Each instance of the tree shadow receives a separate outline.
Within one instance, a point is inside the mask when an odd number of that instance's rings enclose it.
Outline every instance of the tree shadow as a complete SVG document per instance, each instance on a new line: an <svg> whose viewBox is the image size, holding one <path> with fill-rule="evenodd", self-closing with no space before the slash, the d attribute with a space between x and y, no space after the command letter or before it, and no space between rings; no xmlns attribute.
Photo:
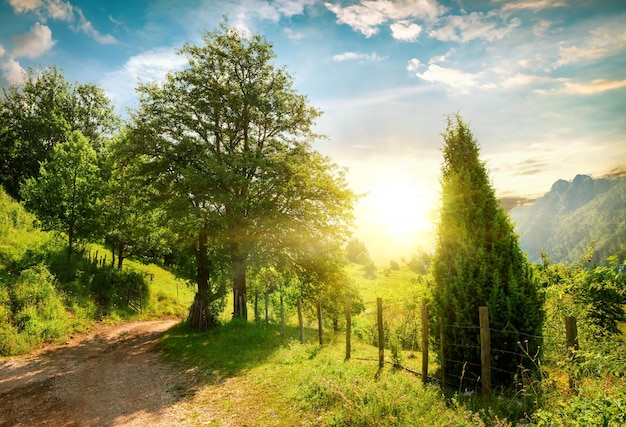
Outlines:
<svg viewBox="0 0 626 427"><path fill-rule="evenodd" d="M277 351L299 340L299 331L297 327L287 326L284 336L280 325L255 323L232 320L208 332L201 332L193 330L183 323L175 326L165 334L159 346L163 353L166 360L194 369L199 383L218 385L228 378L235 377L255 367L263 364ZM317 329L305 328L305 335L309 337L311 342L316 339Z"/></svg>

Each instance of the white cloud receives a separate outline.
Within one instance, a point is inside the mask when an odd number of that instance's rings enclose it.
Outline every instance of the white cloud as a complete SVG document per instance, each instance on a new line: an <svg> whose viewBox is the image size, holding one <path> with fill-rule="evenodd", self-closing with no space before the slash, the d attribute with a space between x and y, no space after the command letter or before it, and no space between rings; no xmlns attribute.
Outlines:
<svg viewBox="0 0 626 427"><path fill-rule="evenodd" d="M381 61L386 58L380 56L375 53L370 54L366 54L353 52L345 52L345 53L334 55L332 59L336 62L340 62L353 60L366 61Z"/></svg>
<svg viewBox="0 0 626 427"><path fill-rule="evenodd" d="M284 31L285 35L291 40L300 40L304 37L302 33L300 32L295 31L291 28L285 28Z"/></svg>
<svg viewBox="0 0 626 427"><path fill-rule="evenodd" d="M505 78L505 79L498 83L498 87L499 86L506 89L530 85L534 83L545 81L546 79L537 76L519 73L516 74Z"/></svg>
<svg viewBox="0 0 626 427"><path fill-rule="evenodd" d="M147 82L163 80L167 73L181 68L187 63L187 59L183 56L177 54L173 49L167 48L158 48L132 57L118 70L106 74L101 83L108 95L117 103L122 104L126 104L136 97L134 91L138 81Z"/></svg>
<svg viewBox="0 0 626 427"><path fill-rule="evenodd" d="M117 43L117 39L109 34L102 34L95 29L90 21L86 20L81 10L77 10L78 30L82 32L91 37L99 43L104 44L113 44Z"/></svg>
<svg viewBox="0 0 626 427"><path fill-rule="evenodd" d="M402 0L398 1L384 0L362 0L357 4L345 7L328 2L324 3L327 9L333 12L337 17L337 23L349 25L354 30L360 32L367 37L377 34L379 30L379 26L389 21L404 21L412 19L422 19L430 21L434 21L445 12L446 9L438 4L435 0Z"/></svg>
<svg viewBox="0 0 626 427"><path fill-rule="evenodd" d="M8 0L13 9L17 13L22 13L28 11L35 10L40 7L42 4L41 0Z"/></svg>
<svg viewBox="0 0 626 427"><path fill-rule="evenodd" d="M55 42L52 38L52 34L50 28L37 22L29 32L21 35L17 35L13 37L13 50L12 55L15 57L22 57L35 58L40 56L52 48Z"/></svg>
<svg viewBox="0 0 626 427"><path fill-rule="evenodd" d="M509 22L502 25L498 22L499 18L496 14L491 13L487 14L480 12L471 12L470 14L464 15L450 15L443 18L444 25L429 32L429 37L442 41L450 41L463 43L478 39L486 40L490 42L504 38L516 28L521 25L521 21L517 18L513 18Z"/></svg>
<svg viewBox="0 0 626 427"><path fill-rule="evenodd" d="M579 62L592 62L610 56L621 54L626 50L626 23L620 22L614 23L605 23L602 27L592 30L589 37L583 41L581 46L566 46L564 45L559 47L559 57L555 64L555 68Z"/></svg>
<svg viewBox="0 0 626 427"><path fill-rule="evenodd" d="M305 7L314 3L318 0L277 0L273 1L263 0L250 0L243 1L233 10L224 11L237 17L234 23L235 27L251 34L251 29L250 19L253 18L278 22L283 17L291 17L297 15L303 14Z"/></svg>
<svg viewBox="0 0 626 427"><path fill-rule="evenodd" d="M37 14L42 20L50 19L67 22L74 31L81 32L89 36L101 44L110 44L118 42L112 35L103 35L94 28L92 23L85 18L81 9L72 5L70 2L66 2L62 0L8 0L16 13L33 12Z"/></svg>
<svg viewBox="0 0 626 427"><path fill-rule="evenodd" d="M422 27L416 24L406 20L401 20L394 23L390 26L392 33L392 35L395 39L403 41L413 41L417 39L422 30Z"/></svg>
<svg viewBox="0 0 626 427"><path fill-rule="evenodd" d="M9 84L21 84L25 82L26 78L26 74L24 70L20 65L15 59L11 57L1 63L0 64L0 69L4 78L6 79Z"/></svg>
<svg viewBox="0 0 626 427"><path fill-rule="evenodd" d="M557 92L562 93L580 95L593 95L605 92L607 91L620 89L626 87L626 80L616 80L596 79L589 82L580 83L567 80L564 81L564 85L562 89L557 90Z"/></svg>
<svg viewBox="0 0 626 427"><path fill-rule="evenodd" d="M423 66L423 64L416 58L412 58L409 62L408 60L407 70L411 72L413 72L417 70Z"/></svg>
<svg viewBox="0 0 626 427"><path fill-rule="evenodd" d="M502 11L527 9L528 10L539 10L549 8L563 7L568 4L563 0L518 0L509 2L502 7Z"/></svg>
<svg viewBox="0 0 626 427"><path fill-rule="evenodd" d="M6 51L2 45L0 45L0 57L5 56L3 55L7 52Z"/></svg>
<svg viewBox="0 0 626 427"><path fill-rule="evenodd" d="M45 3L45 7L50 18L67 22L72 22L74 18L74 7L68 2L64 2L61 0L47 0ZM80 12L80 8L76 10Z"/></svg>
<svg viewBox="0 0 626 427"><path fill-rule="evenodd" d="M479 75L465 72L460 70L449 68L445 68L435 64L430 64L427 70L423 73L416 73L416 76L423 80L435 83L441 83L451 89L455 92L461 94L468 94L470 89L482 86L479 81Z"/></svg>

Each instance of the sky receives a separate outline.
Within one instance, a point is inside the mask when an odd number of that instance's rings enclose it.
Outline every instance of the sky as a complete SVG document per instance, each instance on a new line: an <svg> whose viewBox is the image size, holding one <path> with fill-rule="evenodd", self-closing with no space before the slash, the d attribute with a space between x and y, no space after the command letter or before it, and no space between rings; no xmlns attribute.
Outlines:
<svg viewBox="0 0 626 427"><path fill-rule="evenodd" d="M622 0L477 0L473 1L401 0L136 0L128 1L0 0L0 87L22 83L26 68L59 67L69 82L94 83L101 86L123 116L136 105L135 87L138 81L153 81L185 66L186 60L175 52L186 42L200 44L202 33L216 29L227 15L230 25L263 36L274 46L276 66L285 66L294 79L295 90L307 96L310 104L324 112L314 129L328 138L315 142L313 147L346 169L349 186L362 196L357 206L355 236L365 242L374 259L407 259L419 247L431 250L440 196L440 173L446 116L459 113L473 130L498 197L511 203L525 203L546 193L557 179L572 180L577 173L601 177L626 171L626 2Z"/></svg>

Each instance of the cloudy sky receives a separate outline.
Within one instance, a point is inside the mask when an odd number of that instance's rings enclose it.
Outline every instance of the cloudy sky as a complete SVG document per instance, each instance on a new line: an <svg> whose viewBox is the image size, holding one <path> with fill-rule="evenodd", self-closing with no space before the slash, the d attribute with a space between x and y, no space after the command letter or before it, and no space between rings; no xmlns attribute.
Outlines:
<svg viewBox="0 0 626 427"><path fill-rule="evenodd" d="M626 2L619 0L478 0L474 1L400 0L209 0L181 1L138 0L128 1L0 0L0 85L20 84L25 68L55 65L63 70L67 80L98 83L114 101L121 115L135 104L135 82L159 79L168 71L185 66L185 58L176 55L176 49L186 42L198 43L202 32L215 29L226 14L232 26L264 35L275 47L277 65L285 65L295 78L296 89L308 97L312 105L325 111L315 130L330 137L314 147L349 169L348 177L353 190L367 194L359 204L357 237L364 239L374 256L407 257L417 245L431 246L432 219L439 203L441 150L446 115L458 112L472 127L499 197L515 199L533 198L548 191L555 179L571 179L581 172L599 177L623 169L626 164Z"/></svg>

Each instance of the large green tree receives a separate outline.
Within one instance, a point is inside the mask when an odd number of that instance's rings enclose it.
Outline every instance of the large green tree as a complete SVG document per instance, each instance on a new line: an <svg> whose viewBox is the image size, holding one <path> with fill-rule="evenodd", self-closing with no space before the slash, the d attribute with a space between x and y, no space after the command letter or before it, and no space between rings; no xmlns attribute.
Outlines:
<svg viewBox="0 0 626 427"><path fill-rule="evenodd" d="M284 69L273 65L274 54L272 46L261 36L243 34L223 23L218 30L203 35L203 46L187 44L179 51L188 58L188 67L169 74L162 84L139 85L140 106L132 115L133 135L124 152L140 164L137 172L152 189L153 201L165 211L173 228L182 229L195 240L198 277L198 292L194 311L205 311L206 296L211 294L209 279L212 253L226 253L235 301L233 308L235 316L246 316L246 273L250 262L259 257L278 257L299 242L298 236L326 233L339 238L346 232L355 196L347 187L342 170L311 148L310 143L316 137L311 127L321 112L309 106L306 97L293 90L293 79Z"/></svg>
<svg viewBox="0 0 626 427"><path fill-rule="evenodd" d="M530 352L540 344L534 337L540 335L544 316L542 301L525 255L521 250L512 224L506 212L500 208L485 165L479 158L479 146L468 126L458 114L448 118L447 127L444 133L443 162L441 171L442 201L436 247L431 266L434 284L433 303L435 315L443 317L444 324L445 369L450 378L476 379L480 376L479 306L489 307L492 349L492 379L497 384L509 384L517 370L522 356L516 354L517 342L529 339Z"/></svg>
<svg viewBox="0 0 626 427"><path fill-rule="evenodd" d="M44 229L58 231L67 238L67 276L70 277L72 270L72 257L75 244L82 239L98 236L101 231L102 210L100 204L100 196L102 192L102 183L95 151L85 136L77 130L69 135L68 140L55 146L49 160L42 162L38 178L29 178L25 183L22 190L27 208L36 213Z"/></svg>
<svg viewBox="0 0 626 427"><path fill-rule="evenodd" d="M0 183L14 199L21 199L19 192L21 186L26 179L38 176L40 164L49 159L56 145L65 141L68 133L77 130L83 134L98 153L105 141L116 130L119 120L108 97L100 87L89 83L68 83L61 72L53 66L40 71L28 70L26 82L22 85L12 85L3 89L0 98Z"/></svg>

